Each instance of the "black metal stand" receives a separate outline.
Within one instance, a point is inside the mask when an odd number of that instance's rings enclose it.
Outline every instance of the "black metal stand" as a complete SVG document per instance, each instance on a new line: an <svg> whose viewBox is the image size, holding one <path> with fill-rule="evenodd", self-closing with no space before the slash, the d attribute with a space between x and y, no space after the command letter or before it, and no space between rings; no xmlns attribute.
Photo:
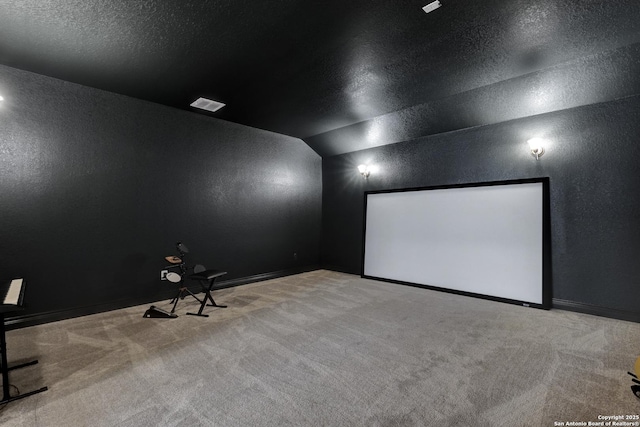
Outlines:
<svg viewBox="0 0 640 427"><path fill-rule="evenodd" d="M174 313L179 299L183 299L188 295L189 295L195 299L200 303L202 304L202 301L185 286L181 286L178 291L178 292L177 296L172 299L171 302L173 302L173 306L171 311L172 315Z"/></svg>
<svg viewBox="0 0 640 427"><path fill-rule="evenodd" d="M211 292L215 282L216 278L227 274L227 272L216 270L205 270L203 272L191 275L189 278L200 281L205 296L201 303L198 313L186 313L189 315L208 317L209 315L202 313L205 306L209 306L223 308L227 308L227 305L219 305L212 299ZM212 304L206 304L209 300Z"/></svg>
<svg viewBox="0 0 640 427"><path fill-rule="evenodd" d="M179 268L180 272L180 280L177 295L170 302L173 306L170 314L174 315L177 304L180 299L184 299L188 294L200 303L203 302L184 285L184 278L187 271L186 256L189 252L188 248L183 243L179 242L175 245L179 255L178 257L172 257L178 259L179 263L167 267L167 270L173 268ZM205 270L203 266L201 270ZM170 256L166 258L169 260Z"/></svg>
<svg viewBox="0 0 640 427"><path fill-rule="evenodd" d="M1 366L3 386L3 396L0 402L2 404L17 400L42 392L48 390L48 387L44 387L30 392L19 394L15 396L10 396L9 371L33 365L38 363L38 360L35 360L10 367L8 367L7 356L5 320L4 313L0 313L0 339L1 361Z"/></svg>
<svg viewBox="0 0 640 427"><path fill-rule="evenodd" d="M632 376L632 382L636 384L631 386L631 389L633 393L636 397L640 398L640 381L636 375L634 373L628 372L629 375Z"/></svg>

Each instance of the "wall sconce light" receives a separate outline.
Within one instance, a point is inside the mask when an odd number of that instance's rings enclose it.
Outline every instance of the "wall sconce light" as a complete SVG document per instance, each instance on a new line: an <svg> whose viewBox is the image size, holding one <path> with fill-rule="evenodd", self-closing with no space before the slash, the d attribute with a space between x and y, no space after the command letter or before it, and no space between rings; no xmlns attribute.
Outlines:
<svg viewBox="0 0 640 427"><path fill-rule="evenodd" d="M545 151L543 145L545 142L545 140L541 138L532 138L527 141L530 147L531 153L536 159L537 160L543 155Z"/></svg>
<svg viewBox="0 0 640 427"><path fill-rule="evenodd" d="M361 175L366 179L369 177L371 170L367 165L362 164L358 166L358 170Z"/></svg>

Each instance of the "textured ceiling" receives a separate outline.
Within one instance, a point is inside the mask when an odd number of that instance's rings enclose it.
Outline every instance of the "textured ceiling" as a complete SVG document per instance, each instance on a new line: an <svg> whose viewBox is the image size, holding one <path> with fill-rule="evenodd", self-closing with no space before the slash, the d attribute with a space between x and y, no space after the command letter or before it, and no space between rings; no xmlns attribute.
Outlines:
<svg viewBox="0 0 640 427"><path fill-rule="evenodd" d="M441 0L442 7L427 15L420 9L430 1L405 0L271 0L248 2L225 0L140 1L118 0L0 0L0 63L58 78L192 111L189 104L202 95L228 104L217 113L205 113L219 118L304 139L319 154L327 156L468 127L492 123L640 94L640 0Z"/></svg>

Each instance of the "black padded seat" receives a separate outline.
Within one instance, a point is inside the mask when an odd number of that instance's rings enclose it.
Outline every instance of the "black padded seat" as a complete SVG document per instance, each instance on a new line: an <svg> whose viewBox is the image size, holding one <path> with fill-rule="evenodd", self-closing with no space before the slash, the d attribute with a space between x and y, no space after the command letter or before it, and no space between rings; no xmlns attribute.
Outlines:
<svg viewBox="0 0 640 427"><path fill-rule="evenodd" d="M190 275L189 277L194 280L204 280L208 281L227 274L227 272L219 270L211 269Z"/></svg>

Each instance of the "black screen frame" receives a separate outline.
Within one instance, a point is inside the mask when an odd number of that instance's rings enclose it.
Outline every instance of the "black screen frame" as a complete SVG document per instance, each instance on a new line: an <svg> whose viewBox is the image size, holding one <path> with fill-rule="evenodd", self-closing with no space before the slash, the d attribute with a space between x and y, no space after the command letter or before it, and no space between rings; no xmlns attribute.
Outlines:
<svg viewBox="0 0 640 427"><path fill-rule="evenodd" d="M410 286L494 301L548 310L552 307L551 268L551 228L550 205L550 182L549 177L538 177L534 178L507 180L442 185L404 188L364 191L364 198L361 265L361 278ZM378 194L403 192L436 190L462 188L525 184L542 183L542 189L542 300L541 304L464 291L391 279L365 275L365 261L367 214L367 201L369 195Z"/></svg>

